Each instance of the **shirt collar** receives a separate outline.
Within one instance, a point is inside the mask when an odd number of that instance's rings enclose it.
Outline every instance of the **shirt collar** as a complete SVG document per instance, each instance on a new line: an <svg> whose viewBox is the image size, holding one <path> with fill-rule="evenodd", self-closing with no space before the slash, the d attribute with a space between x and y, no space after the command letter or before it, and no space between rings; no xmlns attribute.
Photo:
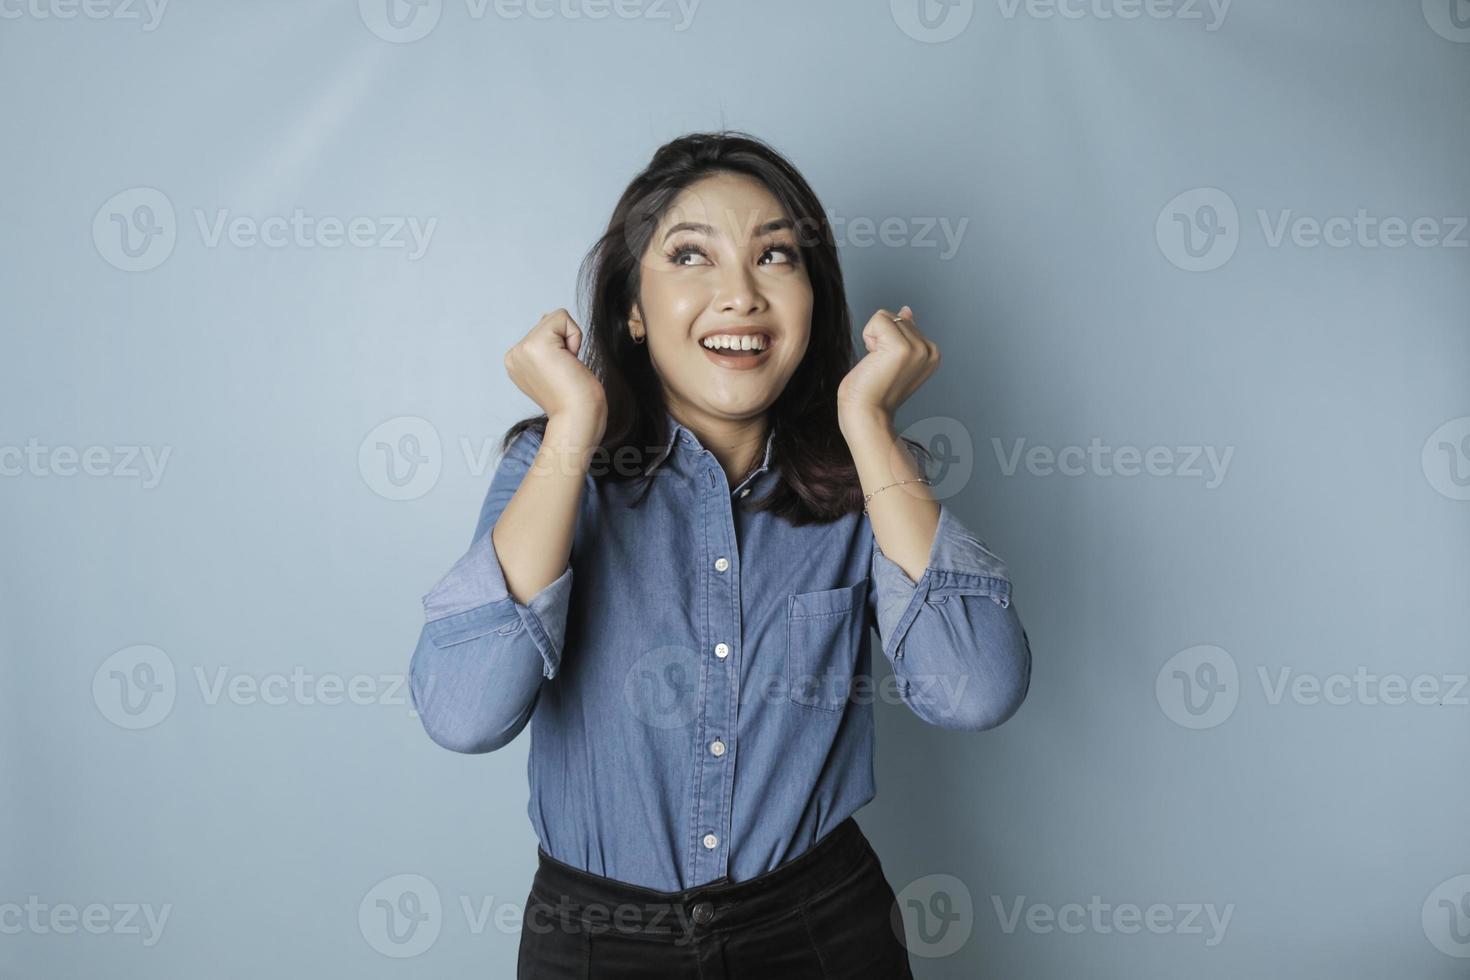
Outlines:
<svg viewBox="0 0 1470 980"><path fill-rule="evenodd" d="M696 435L665 410L666 427L669 434L665 445L655 460L645 469L645 475L652 474L667 458L676 446L686 447L690 453L695 454L705 450ZM771 460L776 426L773 421L767 437L762 463L750 475L747 480L766 471L769 467Z"/></svg>

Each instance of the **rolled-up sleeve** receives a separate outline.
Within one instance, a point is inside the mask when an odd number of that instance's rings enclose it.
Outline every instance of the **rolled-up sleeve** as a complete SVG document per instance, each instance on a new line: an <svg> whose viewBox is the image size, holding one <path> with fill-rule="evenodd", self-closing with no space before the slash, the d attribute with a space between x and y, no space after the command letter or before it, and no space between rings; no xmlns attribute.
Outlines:
<svg viewBox="0 0 1470 980"><path fill-rule="evenodd" d="M1006 564L970 532L944 503L925 570L917 583L899 565L884 555L874 538L871 577L874 584L871 609L884 653L893 666L900 698L924 721L946 729L978 731L996 727L1014 714L1029 691L1031 660L1029 641L1011 600L1011 581Z"/></svg>
<svg viewBox="0 0 1470 980"><path fill-rule="evenodd" d="M422 599L426 619L410 662L410 690L415 708L428 735L435 743L457 752L484 753L504 746L521 731L534 709L543 679L555 678L559 666L572 587L572 566L523 604L509 592L490 532L530 467L542 440L532 429L519 432L496 468L469 549Z"/></svg>

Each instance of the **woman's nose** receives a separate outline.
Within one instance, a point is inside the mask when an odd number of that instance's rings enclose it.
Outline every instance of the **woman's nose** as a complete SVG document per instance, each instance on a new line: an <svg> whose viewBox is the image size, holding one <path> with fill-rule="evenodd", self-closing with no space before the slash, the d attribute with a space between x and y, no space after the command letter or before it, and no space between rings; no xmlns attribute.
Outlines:
<svg viewBox="0 0 1470 980"><path fill-rule="evenodd" d="M759 292L759 288L751 271L742 264L729 264L722 272L715 306L722 311L727 310L741 314L745 314L757 311L763 302Z"/></svg>

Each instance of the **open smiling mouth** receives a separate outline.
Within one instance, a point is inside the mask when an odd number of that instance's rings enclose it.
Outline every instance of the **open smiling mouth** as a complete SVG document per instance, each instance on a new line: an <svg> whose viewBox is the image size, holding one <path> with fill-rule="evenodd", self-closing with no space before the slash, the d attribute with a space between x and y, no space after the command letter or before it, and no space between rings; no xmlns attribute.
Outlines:
<svg viewBox="0 0 1470 980"><path fill-rule="evenodd" d="M734 369L751 369L761 365L767 360L775 341L767 335L756 335L730 338L724 337L707 338L699 343L706 356L714 363L722 367Z"/></svg>

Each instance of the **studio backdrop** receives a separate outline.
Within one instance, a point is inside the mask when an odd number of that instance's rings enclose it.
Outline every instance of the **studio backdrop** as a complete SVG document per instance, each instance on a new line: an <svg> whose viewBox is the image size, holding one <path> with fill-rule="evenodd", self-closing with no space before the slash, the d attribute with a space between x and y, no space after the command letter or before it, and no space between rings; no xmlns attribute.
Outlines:
<svg viewBox="0 0 1470 980"><path fill-rule="evenodd" d="M743 129L787 154L819 193L838 241L855 324L907 302L944 354L942 368L899 412L899 428L935 452L934 493L1008 562L1035 660L1029 697L1014 718L990 732L941 731L889 698L876 704L878 797L858 814L901 900L915 975L926 978L1446 978L1470 971L1470 647L1465 630L1470 581L1470 6L1463 0L879 0L794 3L609 0L0 0L0 825L0 978L510 977L537 845L526 812L527 735L488 755L449 753L426 738L405 683L427 592L468 544L506 426L536 409L505 377L502 356L550 308L577 309L576 270L625 184L662 142L687 131Z"/></svg>

